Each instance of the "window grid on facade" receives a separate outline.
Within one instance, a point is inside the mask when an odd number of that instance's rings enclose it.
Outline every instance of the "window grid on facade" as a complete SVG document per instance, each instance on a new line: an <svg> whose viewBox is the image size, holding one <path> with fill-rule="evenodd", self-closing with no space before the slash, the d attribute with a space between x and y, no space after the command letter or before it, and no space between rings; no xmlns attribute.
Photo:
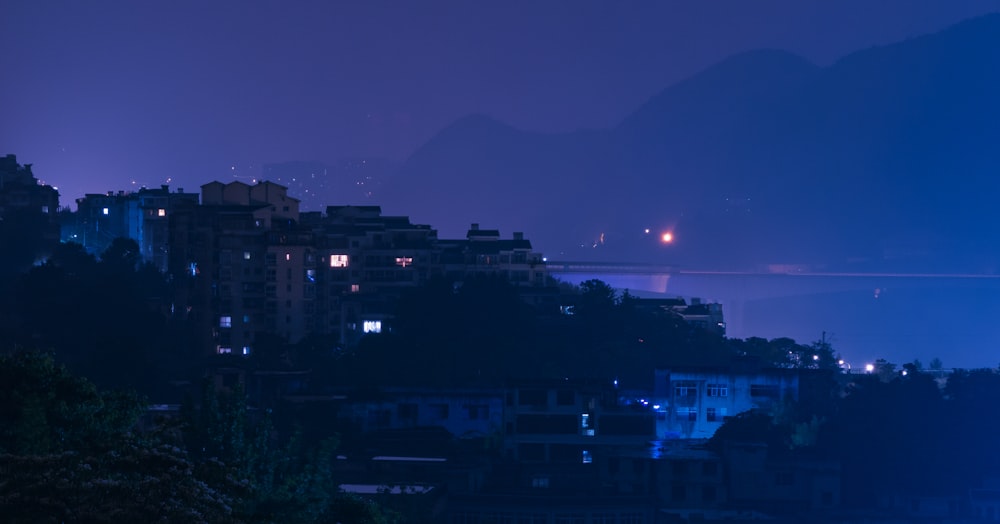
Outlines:
<svg viewBox="0 0 1000 524"><path fill-rule="evenodd" d="M682 397L697 396L697 383L688 381L682 381L674 384L674 393L675 397Z"/></svg>
<svg viewBox="0 0 1000 524"><path fill-rule="evenodd" d="M706 395L709 397L728 397L728 391L729 389L727 384L708 384L706 387Z"/></svg>
<svg viewBox="0 0 1000 524"><path fill-rule="evenodd" d="M623 513L620 520L620 524L643 524L644 522L643 515L639 513Z"/></svg>
<svg viewBox="0 0 1000 524"><path fill-rule="evenodd" d="M677 407L677 419L681 421L687 420L688 421L697 421L697 408L691 407Z"/></svg>

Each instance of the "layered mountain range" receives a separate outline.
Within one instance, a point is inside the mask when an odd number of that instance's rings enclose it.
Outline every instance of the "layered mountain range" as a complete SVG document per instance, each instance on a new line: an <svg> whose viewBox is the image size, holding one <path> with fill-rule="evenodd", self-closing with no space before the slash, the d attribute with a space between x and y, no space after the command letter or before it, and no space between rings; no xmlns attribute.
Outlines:
<svg viewBox="0 0 1000 524"><path fill-rule="evenodd" d="M995 272L1000 269L1000 205L1000 13L969 20L941 32L853 53L825 68L783 51L762 50L736 55L662 91L612 129L546 135L522 131L483 115L467 116L443 130L407 159L382 204L437 227L443 236L462 235L472 221L508 232L521 231L551 259L652 263L715 269L746 269L795 264L834 269ZM673 242L663 244L660 233L671 231Z"/></svg>

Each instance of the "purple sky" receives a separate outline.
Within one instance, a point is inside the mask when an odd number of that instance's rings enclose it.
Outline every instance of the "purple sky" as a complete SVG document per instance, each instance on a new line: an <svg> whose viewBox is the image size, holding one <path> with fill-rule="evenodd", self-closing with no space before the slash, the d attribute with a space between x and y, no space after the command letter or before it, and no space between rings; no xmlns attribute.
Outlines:
<svg viewBox="0 0 1000 524"><path fill-rule="evenodd" d="M656 92L733 53L764 47L794 51L823 66L852 51L939 30L960 20L1000 9L996 0L842 0L835 2L780 0L605 2L563 1L430 1L408 2L39 1L17 0L5 3L0 21L0 154L15 153L22 163L33 163L38 177L60 188L64 206L85 193L166 183L192 190L212 179L226 180L231 166L298 160L332 161L347 156L378 156L400 161L450 122L469 113L485 113L526 130L555 131L612 126Z"/></svg>

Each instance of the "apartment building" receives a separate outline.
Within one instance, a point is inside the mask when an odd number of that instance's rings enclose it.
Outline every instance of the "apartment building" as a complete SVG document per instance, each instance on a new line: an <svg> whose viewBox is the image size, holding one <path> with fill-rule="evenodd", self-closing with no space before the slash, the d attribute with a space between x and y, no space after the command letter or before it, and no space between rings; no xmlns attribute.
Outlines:
<svg viewBox="0 0 1000 524"><path fill-rule="evenodd" d="M457 282L480 275L495 275L508 279L528 295L531 290L545 297L549 284L543 258L519 232L510 239L501 239L497 230L481 230L475 223L465 239L441 240L430 226L411 223L408 217L383 215L379 206L328 206L325 213L315 212L300 213L298 200L287 195L287 188L267 181L250 186L238 181L227 183L213 182L202 186L201 204L190 200L166 212L169 225L169 265L171 273L184 284L178 297L185 314L202 326L202 342L216 353L251 354L258 334L269 333L293 344L313 334L346 346L355 345L364 335L390 330L395 302L404 291L441 276Z"/></svg>
<svg viewBox="0 0 1000 524"><path fill-rule="evenodd" d="M10 219L18 224L14 232L27 233L26 228L31 228L32 238L25 238L26 241L37 242L38 255L43 255L58 243L60 235L58 216L59 196L57 188L41 183L34 175L31 164L18 164L16 155L8 154L0 158L0 220Z"/></svg>
<svg viewBox="0 0 1000 524"><path fill-rule="evenodd" d="M138 243L143 261L152 263L162 271L168 271L169 217L176 208L197 205L199 197L197 193L185 193L181 187L175 192L170 192L168 185L157 188L142 188L135 192L127 191L87 194L76 201L77 209L75 213L64 215L62 227L62 241L80 243L88 252L98 256L111 245L112 240L120 237L131 238Z"/></svg>
<svg viewBox="0 0 1000 524"><path fill-rule="evenodd" d="M651 403L657 415L656 433L661 438L706 439L711 437L725 420L740 413L754 409L770 412L786 400L797 400L799 395L800 371L790 369L721 368L656 370L654 391Z"/></svg>

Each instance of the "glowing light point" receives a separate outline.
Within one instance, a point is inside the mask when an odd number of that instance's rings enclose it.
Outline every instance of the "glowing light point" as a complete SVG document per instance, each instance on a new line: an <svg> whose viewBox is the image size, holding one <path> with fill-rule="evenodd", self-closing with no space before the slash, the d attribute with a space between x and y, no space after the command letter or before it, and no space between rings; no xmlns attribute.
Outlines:
<svg viewBox="0 0 1000 524"><path fill-rule="evenodd" d="M650 229L649 228L645 228L644 231L645 234L649 234L650 233Z"/></svg>
<svg viewBox="0 0 1000 524"><path fill-rule="evenodd" d="M671 243L673 240L673 236L671 232L664 232L661 238L664 243Z"/></svg>
<svg viewBox="0 0 1000 524"><path fill-rule="evenodd" d="M866 372L868 373L872 373L874 370L875 366L872 364L866 364L865 369Z"/></svg>

